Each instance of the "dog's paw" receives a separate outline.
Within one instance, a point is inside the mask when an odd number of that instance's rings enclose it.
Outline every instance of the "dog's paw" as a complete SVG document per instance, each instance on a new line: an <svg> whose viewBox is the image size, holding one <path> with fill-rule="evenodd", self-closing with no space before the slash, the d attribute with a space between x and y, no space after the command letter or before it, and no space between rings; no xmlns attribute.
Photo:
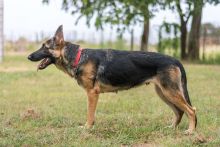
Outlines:
<svg viewBox="0 0 220 147"><path fill-rule="evenodd" d="M94 128L94 125L88 125L87 123L84 125L78 127L82 129L90 130Z"/></svg>
<svg viewBox="0 0 220 147"><path fill-rule="evenodd" d="M191 135L195 132L193 130L189 129L185 131L184 130L184 135Z"/></svg>

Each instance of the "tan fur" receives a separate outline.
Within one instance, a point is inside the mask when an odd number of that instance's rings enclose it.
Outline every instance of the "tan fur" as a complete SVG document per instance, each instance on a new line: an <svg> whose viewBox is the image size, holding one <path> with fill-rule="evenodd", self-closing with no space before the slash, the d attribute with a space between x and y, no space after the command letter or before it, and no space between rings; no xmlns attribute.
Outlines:
<svg viewBox="0 0 220 147"><path fill-rule="evenodd" d="M54 49L56 50L49 49L49 51L54 57L58 58L62 56L62 51L59 49Z"/></svg>
<svg viewBox="0 0 220 147"><path fill-rule="evenodd" d="M64 48L58 48L54 50L49 49L49 53L50 52L56 57L60 59L56 60L55 66L59 69L63 71L63 72L67 74L71 77L74 77L73 70L74 69L68 69L64 66L64 62L66 65L68 62L69 61L65 58L64 53Z"/></svg>
<svg viewBox="0 0 220 147"><path fill-rule="evenodd" d="M179 68L177 67L172 67L171 69L170 67L169 73L170 77L172 80L173 81L179 80L178 83L180 81L181 73Z"/></svg>
<svg viewBox="0 0 220 147"><path fill-rule="evenodd" d="M173 122L171 126L172 127L176 128L180 122L182 118L184 112L180 110L176 107L175 106L175 105L168 100L169 99L165 97L167 96L165 96L160 88L160 86L159 88L156 84L155 87L155 89L159 97L172 109L175 115Z"/></svg>
<svg viewBox="0 0 220 147"><path fill-rule="evenodd" d="M96 73L94 66L95 66L94 63L90 62L87 63L81 67L79 68L82 69L83 69L82 74L77 80L80 85L83 86L84 89L89 90L93 88L94 86L93 80L95 77L95 71Z"/></svg>
<svg viewBox="0 0 220 147"><path fill-rule="evenodd" d="M98 84L100 88L100 90L102 93L105 92L116 92L119 88L120 87L116 87L109 85L99 82Z"/></svg>
<svg viewBox="0 0 220 147"><path fill-rule="evenodd" d="M95 113L98 100L99 94L97 91L98 90L94 88L94 89L87 90L88 101L87 112L87 120L86 125L85 127L87 128L91 128L93 126L95 119Z"/></svg>
<svg viewBox="0 0 220 147"><path fill-rule="evenodd" d="M187 131L187 133L191 134L195 129L195 122L196 120L195 111L186 101L183 93L182 88L175 90L171 89L173 88L166 87L166 88L161 85L161 82L159 77L156 77L154 81L154 82L158 87L161 90L162 98L170 104L167 105L174 105L176 106L180 109L186 113L189 119L189 127ZM181 88L181 78L180 73L177 68L176 70L169 70L169 75L173 82L178 82L178 84ZM180 116L176 116L176 118L177 122L179 118L178 117ZM174 113L176 113L175 111L174 109Z"/></svg>

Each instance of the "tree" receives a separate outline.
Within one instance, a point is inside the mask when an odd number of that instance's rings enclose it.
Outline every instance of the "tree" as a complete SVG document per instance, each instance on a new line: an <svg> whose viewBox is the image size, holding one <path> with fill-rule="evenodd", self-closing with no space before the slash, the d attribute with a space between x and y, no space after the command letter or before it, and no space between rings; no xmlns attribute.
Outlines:
<svg viewBox="0 0 220 147"><path fill-rule="evenodd" d="M191 60L199 60L200 50L200 30L201 26L202 12L204 5L207 3L216 5L220 3L220 0L190 0L193 2L194 8L192 12L192 20L191 29L189 37L188 50L188 55Z"/></svg>
<svg viewBox="0 0 220 147"><path fill-rule="evenodd" d="M143 31L141 39L141 45L140 49L141 51L148 50L148 45L149 35L149 31L150 23L149 16L145 18L144 17L144 21L143 25L144 23L143 27ZM149 14L149 11L148 4L146 8L147 12L145 13Z"/></svg>
<svg viewBox="0 0 220 147"><path fill-rule="evenodd" d="M170 9L173 11L178 13L180 24L180 51L181 49L180 55L181 59L186 59L187 57L186 44L187 46L187 36L188 34L187 25L191 16L192 16L192 8L193 10L192 3L189 1L191 0L164 0L162 4L162 5L164 9L168 7Z"/></svg>
<svg viewBox="0 0 220 147"><path fill-rule="evenodd" d="M179 26L180 36L180 48L181 50L180 55L181 59L186 59L187 57L186 47L187 41L187 36L188 32L187 29L187 25L191 16L192 9L192 5L190 1L189 3L189 0L162 0L160 3L162 9L167 9L167 8L177 13L179 17L179 21L180 27ZM168 23L171 24L173 23Z"/></svg>
<svg viewBox="0 0 220 147"><path fill-rule="evenodd" d="M177 12L179 16L180 20L180 28L181 36L180 34L181 52L181 59L187 59L188 57L192 60L198 60L199 58L199 48L200 32L201 20L202 16L202 12L203 6L207 3L217 5L219 2L220 4L220 0L164 0L162 4L166 7L167 5L168 7L168 8L173 10ZM190 19L191 17L192 19L191 27L188 40L188 54L186 49L187 43L187 35L188 37L187 25Z"/></svg>
<svg viewBox="0 0 220 147"><path fill-rule="evenodd" d="M180 44L181 42L180 48L181 46L181 59L186 59L187 55L186 52L187 36L188 33L187 28L187 24L191 15L192 8L191 3L186 1L185 4L186 6L187 4L187 7L185 13L184 13L182 8L181 6L181 2L180 0L176 0L175 3L177 11L179 15L180 21L180 27L181 37L180 37L181 39Z"/></svg>
<svg viewBox="0 0 220 147"><path fill-rule="evenodd" d="M75 15L80 14L78 18L77 19L76 24L82 17L86 17L88 27L90 25L91 21L92 18L96 18L94 23L97 29L104 29L104 24L117 25L118 29L117 29L119 33L121 33L127 29L127 30L131 29L132 30L130 27L138 23L144 24L143 25L143 32L141 42L141 50L147 50L149 31L149 19L153 16L152 13L157 10L153 7L157 4L157 0L145 0L141 1L127 0L112 0L114 1L108 0L63 0L62 7L62 8L66 10L70 10L74 16ZM43 0L43 2L49 3L49 0Z"/></svg>
<svg viewBox="0 0 220 147"><path fill-rule="evenodd" d="M199 52L200 54L199 50L200 42L199 43L200 37L200 31L202 15L203 1L204 0L196 0L194 1L193 2L194 8L192 12L192 16L193 18L192 17L191 30L189 36L188 51L188 55L191 60L199 60Z"/></svg>

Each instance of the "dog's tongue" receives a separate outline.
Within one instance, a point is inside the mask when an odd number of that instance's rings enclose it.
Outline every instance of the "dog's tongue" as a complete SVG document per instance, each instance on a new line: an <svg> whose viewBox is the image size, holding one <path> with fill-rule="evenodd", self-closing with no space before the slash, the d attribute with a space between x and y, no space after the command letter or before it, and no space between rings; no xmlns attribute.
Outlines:
<svg viewBox="0 0 220 147"><path fill-rule="evenodd" d="M38 70L44 69L48 64L47 63L49 62L49 58L44 58L38 66L37 69Z"/></svg>

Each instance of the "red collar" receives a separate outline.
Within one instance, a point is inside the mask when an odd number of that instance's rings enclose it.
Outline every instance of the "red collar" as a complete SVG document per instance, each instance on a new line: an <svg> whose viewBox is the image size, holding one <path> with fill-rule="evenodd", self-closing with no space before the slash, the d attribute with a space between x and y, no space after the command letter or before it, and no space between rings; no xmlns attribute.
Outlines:
<svg viewBox="0 0 220 147"><path fill-rule="evenodd" d="M73 67L76 68L79 62L81 56L82 50L83 49L79 47L77 54L75 58L75 60L73 64Z"/></svg>

